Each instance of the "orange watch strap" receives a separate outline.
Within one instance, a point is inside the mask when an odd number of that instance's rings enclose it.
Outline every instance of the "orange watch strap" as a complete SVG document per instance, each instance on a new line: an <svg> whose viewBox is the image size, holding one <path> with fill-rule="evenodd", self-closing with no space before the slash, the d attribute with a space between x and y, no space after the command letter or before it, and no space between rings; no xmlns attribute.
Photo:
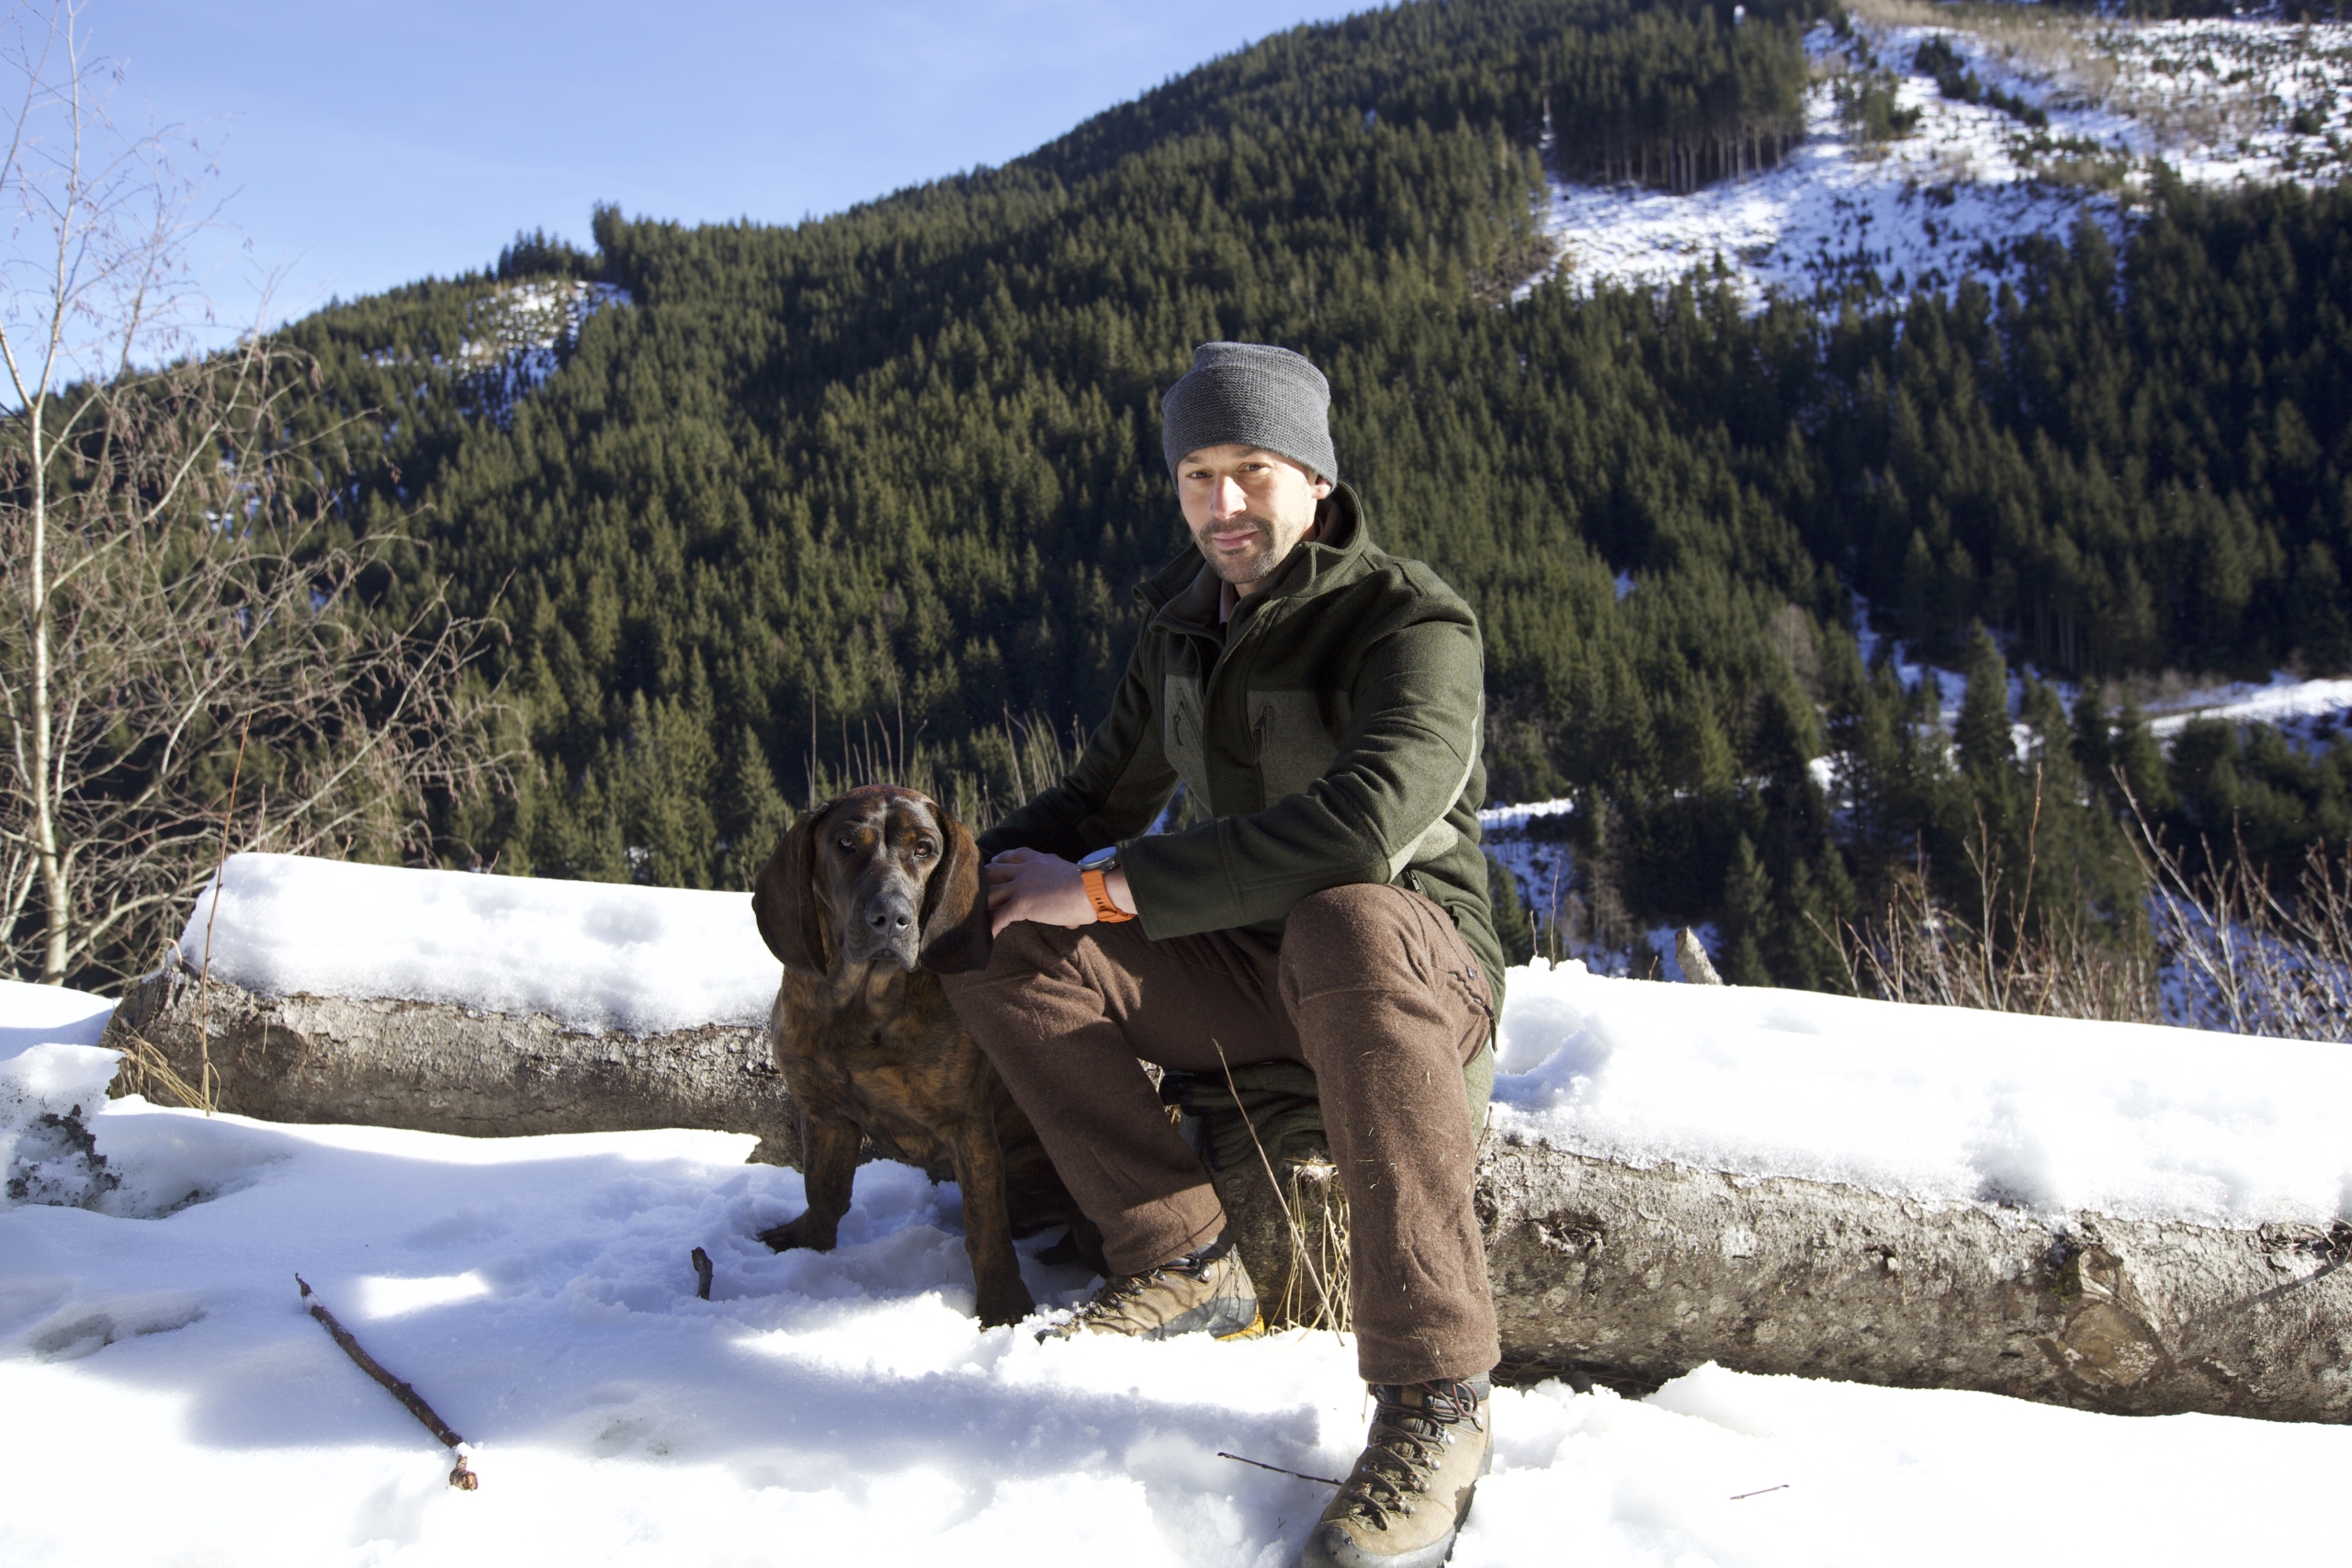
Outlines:
<svg viewBox="0 0 2352 1568"><path fill-rule="evenodd" d="M1089 868L1082 872L1081 880L1099 921L1106 923L1119 923L1136 919L1135 915L1117 907L1108 893L1106 874L1100 869Z"/></svg>

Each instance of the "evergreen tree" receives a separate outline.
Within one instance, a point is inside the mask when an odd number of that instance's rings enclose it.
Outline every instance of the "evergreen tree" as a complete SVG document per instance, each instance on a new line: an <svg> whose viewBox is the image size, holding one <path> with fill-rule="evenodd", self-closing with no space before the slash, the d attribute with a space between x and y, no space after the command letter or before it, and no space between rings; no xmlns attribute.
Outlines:
<svg viewBox="0 0 2352 1568"><path fill-rule="evenodd" d="M1519 892L1513 874L1489 855L1487 859L1490 905L1496 931L1508 962L1512 964L1527 964L1534 955L1536 946L1534 923Z"/></svg>
<svg viewBox="0 0 2352 1568"><path fill-rule="evenodd" d="M1966 683L1954 728L1954 744L1962 766L1973 778L1988 783L2008 773L2016 761L2008 702L2009 677L2007 663L1991 637L1980 626L1970 639L1964 671Z"/></svg>
<svg viewBox="0 0 2352 1568"><path fill-rule="evenodd" d="M1772 976L1764 964L1761 938L1769 923L1772 897L1770 880L1747 834L1738 835L1725 873L1722 922L1725 957L1721 973L1727 984L1756 986L1772 984Z"/></svg>

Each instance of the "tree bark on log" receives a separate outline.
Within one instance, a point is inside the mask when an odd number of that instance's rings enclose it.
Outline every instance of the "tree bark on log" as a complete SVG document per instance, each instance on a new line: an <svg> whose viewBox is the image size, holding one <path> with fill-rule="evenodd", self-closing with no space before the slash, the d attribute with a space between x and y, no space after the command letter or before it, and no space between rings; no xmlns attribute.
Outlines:
<svg viewBox="0 0 2352 1568"><path fill-rule="evenodd" d="M203 1028L198 1030L197 976L173 964L134 985L116 1011L100 1043L127 1053L115 1092L154 1092L163 1080L140 1069L141 1041L189 1085L198 1084L208 1039L219 1110L284 1122L366 1124L476 1136L690 1128L756 1134L755 1161L790 1166L799 1159L798 1113L771 1058L764 1027L718 1024L644 1035L569 1030L548 1016L486 1013L443 1003L293 995L264 997L214 978L205 987Z"/></svg>
<svg viewBox="0 0 2352 1568"><path fill-rule="evenodd" d="M1635 1167L1532 1142L1491 1138L1481 1157L1476 1190L1508 1377L1520 1382L1552 1374L1640 1394L1709 1360L1746 1372L1826 1378L1897 1387L1967 1389L2120 1415L2204 1413L2339 1424L2352 1414L2352 1225L2270 1224L2245 1230L2078 1213L2054 1217L1976 1201L1925 1201L1843 1184L1742 1176L1671 1165ZM1292 1200L1278 1196L1263 1168L1246 1161L1215 1174L1261 1300L1315 1303L1314 1283L1292 1280L1293 1217L1306 1242L1346 1229L1336 1181L1301 1180Z"/></svg>
<svg viewBox="0 0 2352 1568"><path fill-rule="evenodd" d="M2091 1410L2143 1415L2196 1412L2342 1424L2352 1413L2352 1225L2274 1224L2245 1230L2085 1213L2053 1216L1973 1201L1929 1202L1840 1184L1612 1162L1536 1143L1489 1138L1476 1188L1510 1376L1557 1375L1639 1393L1702 1364L1894 1386L1978 1390ZM277 1121L361 1123L480 1135L695 1127L759 1134L755 1160L797 1163L797 1112L768 1058L763 1030L723 1025L651 1036L567 1032L551 1020L481 1013L442 1004L253 994L214 980L205 1009L222 1109ZM1295 1269L1292 1225L1262 1165L1246 1160L1216 1175L1261 1300L1311 1318L1317 1292ZM195 976L179 971L144 980L119 1009L103 1043L122 1050L142 1040L190 1082L198 1066ZM1310 1167L1295 1200L1301 1230L1327 1276L1336 1273L1327 1239L1346 1233L1336 1188ZM122 1090L141 1087L128 1063Z"/></svg>

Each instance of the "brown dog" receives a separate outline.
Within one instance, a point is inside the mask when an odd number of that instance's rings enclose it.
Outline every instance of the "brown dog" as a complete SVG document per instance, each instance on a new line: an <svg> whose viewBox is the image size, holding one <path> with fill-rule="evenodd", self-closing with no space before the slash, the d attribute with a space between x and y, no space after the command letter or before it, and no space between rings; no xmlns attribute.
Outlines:
<svg viewBox="0 0 2352 1568"><path fill-rule="evenodd" d="M773 1248L831 1249L848 1206L863 1134L879 1153L958 1181L981 1321L990 1326L1019 1322L1035 1305L1019 1272L1012 1239L1060 1222L1081 1223L1033 1129L951 1009L936 975L985 967L989 951L989 918L977 846L970 833L927 796L895 785L864 785L803 815L757 878L752 904L762 937L785 967L770 1022L775 1059L800 1109L808 1212L761 1235Z"/></svg>

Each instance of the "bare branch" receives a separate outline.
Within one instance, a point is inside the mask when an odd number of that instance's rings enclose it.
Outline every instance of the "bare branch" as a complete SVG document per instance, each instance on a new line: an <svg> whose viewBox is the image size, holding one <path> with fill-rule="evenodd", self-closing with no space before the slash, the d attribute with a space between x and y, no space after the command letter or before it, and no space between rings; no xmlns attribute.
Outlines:
<svg viewBox="0 0 2352 1568"><path fill-rule="evenodd" d="M498 779L498 708L466 684L488 628L429 595L403 624L388 623L356 600L361 573L392 566L391 538L335 539L326 452L345 437L348 416L307 439L294 432L295 398L315 367L263 333L211 356L187 354L180 312L198 297L183 264L187 235L210 220L175 162L179 132L118 133L71 0L41 17L20 9L0 39L0 78L13 87L0 188L39 251L0 257L0 353L17 398L0 425L0 683L8 742L0 751L0 954L17 976L102 986L143 965L178 934L172 919L209 875L221 840L386 859L430 852L430 802ZM249 729L248 790L232 795L225 748Z"/></svg>

